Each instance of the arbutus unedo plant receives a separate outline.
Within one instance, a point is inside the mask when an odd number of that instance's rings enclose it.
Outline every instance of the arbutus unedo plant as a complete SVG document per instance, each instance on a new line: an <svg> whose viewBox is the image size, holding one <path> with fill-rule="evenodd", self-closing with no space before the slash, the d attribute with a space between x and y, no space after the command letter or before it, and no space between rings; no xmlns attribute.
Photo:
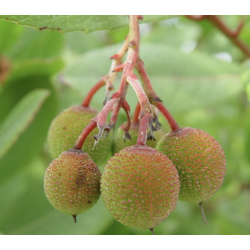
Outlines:
<svg viewBox="0 0 250 250"><path fill-rule="evenodd" d="M139 50L140 44L139 21L143 17L131 15L129 19L129 33L119 51L111 57L112 63L109 71L88 93L80 106L71 107L59 114L51 124L48 137L48 145L54 160L47 169L44 181L45 192L50 202L56 209L73 216L76 222L76 216L90 209L97 201L100 194L105 206L118 221L127 226L142 229L149 229L154 235L154 228L169 216L176 206L178 199L199 204L201 208L203 218L206 223L202 203L213 195L222 185L226 169L225 155L222 148L216 140L202 130L191 128L181 128L157 95L147 74ZM110 134L114 128L121 108L126 112L127 121L120 129L124 135L115 138L115 153L108 161L101 176L98 164L104 161L111 151L112 136ZM106 92L104 96L104 105L100 112L94 110L89 106L93 96L102 86L106 86ZM138 100L132 121L130 115L130 106L126 99L127 91L130 85L135 92ZM171 132L166 135L160 130L161 126L157 115L159 111L169 123ZM119 88L111 95L118 72L122 73ZM132 144L120 146L122 140L132 140ZM111 112L111 116L108 122L108 116Z"/></svg>

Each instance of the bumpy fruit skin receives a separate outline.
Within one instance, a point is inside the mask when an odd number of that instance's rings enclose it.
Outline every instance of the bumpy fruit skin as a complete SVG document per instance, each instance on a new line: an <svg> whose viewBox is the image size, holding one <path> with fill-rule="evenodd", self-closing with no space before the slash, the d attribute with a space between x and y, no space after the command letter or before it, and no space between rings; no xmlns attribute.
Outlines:
<svg viewBox="0 0 250 250"><path fill-rule="evenodd" d="M52 157L55 158L63 152L73 147L78 137L81 133L84 128L88 125L90 121L97 113L97 111L91 108L87 108L82 106L71 106L65 110L60 113L52 122L49 129L47 143L48 141L48 148L50 152ZM111 151L112 143L112 136L108 136L104 139L101 139L94 149L93 148L94 142L93 135L98 134L98 130L96 127L88 136L85 141L82 148L86 153L88 153L96 164L101 164L106 161Z"/></svg>
<svg viewBox="0 0 250 250"><path fill-rule="evenodd" d="M110 159L105 167L101 182L101 195L106 207L115 218L122 224L136 228L143 229L153 228L166 218L174 209L177 203L180 185L178 176L178 172L173 164L165 155L150 147L145 145L136 145L126 148L117 153Z"/></svg>
<svg viewBox="0 0 250 250"><path fill-rule="evenodd" d="M175 132L171 132L167 134L161 139L157 145L158 150L168 156L176 167L179 173L181 187L180 191L179 200L185 201L199 203L204 201L211 197L219 188L223 182L226 169L226 161L224 152L221 146L214 138L204 131L198 129L186 127Z"/></svg>
<svg viewBox="0 0 250 250"><path fill-rule="evenodd" d="M64 152L47 167L44 179L44 188L47 198L54 208L64 213L71 215L78 215L90 209L98 200L100 196L100 185L101 173L99 169L88 154L80 150L71 149Z"/></svg>
<svg viewBox="0 0 250 250"><path fill-rule="evenodd" d="M136 144L138 136L139 129L139 125L135 126L132 125L129 131L131 138L131 140L127 139L128 140L124 141L124 130L121 129L121 127L119 127L115 134L114 139L114 143L113 150L115 154L126 147L132 146ZM156 141L147 141L147 146L154 148L156 147L157 143L165 134L162 129L157 131L155 131L154 134Z"/></svg>

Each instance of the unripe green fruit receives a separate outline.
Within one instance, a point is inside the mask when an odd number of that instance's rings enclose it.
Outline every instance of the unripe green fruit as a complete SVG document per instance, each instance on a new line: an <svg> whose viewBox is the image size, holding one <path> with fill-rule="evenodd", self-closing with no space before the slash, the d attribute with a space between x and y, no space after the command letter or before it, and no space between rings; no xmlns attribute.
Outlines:
<svg viewBox="0 0 250 250"><path fill-rule="evenodd" d="M167 156L148 146L135 145L126 148L117 153L110 159L105 167L101 182L101 195L105 205L112 215L122 224L136 228L143 229L153 228L166 218L175 208L178 198L180 185L177 170Z"/></svg>
<svg viewBox="0 0 250 250"><path fill-rule="evenodd" d="M219 188L223 182L226 169L226 161L223 149L215 139L204 131L198 129L186 127L176 131L168 133L161 139L157 145L158 150L168 156L176 167L179 173L181 187L180 192L179 199L185 201L199 203L204 201L211 197Z"/></svg>
<svg viewBox="0 0 250 250"><path fill-rule="evenodd" d="M73 147L78 137L86 126L89 124L91 119L97 115L97 111L91 108L87 108L82 106L72 106L67 109L61 112L52 122L49 129L48 136L48 147L51 154L54 159L62 152L67 150ZM95 128L88 136L85 141L82 148L86 153L88 153L96 164L101 164L106 161L111 151L112 143L112 137L108 135L105 139L101 139L94 149L93 148L94 142L93 135L98 134L98 128Z"/></svg>
<svg viewBox="0 0 250 250"><path fill-rule="evenodd" d="M123 148L135 145L137 141L139 129L139 124L137 125L132 125L129 131L130 137L131 135L131 141L130 139L126 139L126 141L124 141L124 130L121 129L121 127L119 127L115 134L114 139L114 152L116 153L123 149ZM154 132L154 134L156 141L152 140L153 141L148 141L146 142L147 146L151 146L149 147L155 148L157 143L165 134L161 129L159 130Z"/></svg>
<svg viewBox="0 0 250 250"><path fill-rule="evenodd" d="M88 154L80 150L71 149L64 152L50 164L46 170L44 181L44 188L47 198L54 208L64 213L74 216L82 213L90 209L98 201L100 194L100 185L101 173L99 169Z"/></svg>

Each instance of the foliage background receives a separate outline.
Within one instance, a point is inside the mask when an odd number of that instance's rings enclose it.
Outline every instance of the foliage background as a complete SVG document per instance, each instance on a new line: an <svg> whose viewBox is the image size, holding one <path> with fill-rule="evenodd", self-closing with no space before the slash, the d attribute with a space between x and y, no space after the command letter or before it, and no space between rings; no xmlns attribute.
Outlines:
<svg viewBox="0 0 250 250"><path fill-rule="evenodd" d="M45 29L39 30L24 26L20 26L5 20L0 20L0 234L37 234L150 234L149 230L139 230L127 227L117 222L104 207L101 199L92 209L78 217L78 223L74 224L72 218L55 210L46 199L43 189L43 177L46 168L52 160L46 149L46 136L51 121L59 112L71 105L80 104L87 92L100 78L108 72L110 65L109 57L115 54L128 32L128 27L124 26L126 17L121 17L124 27L108 31L95 31L87 34L81 31L61 33L57 30L51 31ZM156 234L250 234L250 228L250 113L249 107L250 91L250 77L249 60L246 60L241 51L207 21L195 22L184 17L163 17L147 16L145 20L152 21L141 24L141 56L144 61L146 69L157 93L180 125L194 127L204 130L217 139L225 150L227 162L227 171L224 183L217 193L204 203L204 207L209 225L204 226L198 205L179 201L173 213L155 229ZM245 25L240 35L241 39L250 46L250 25L249 18L245 17ZM100 109L106 91L102 89L94 98L91 106ZM223 16L224 22L232 28L236 28L241 16ZM133 112L136 102L135 95L130 88L127 99ZM125 114L121 111L116 129L126 119ZM161 116L164 131L169 132L168 125ZM63 24L70 21L62 19ZM117 28L109 26L111 22L107 22L107 27ZM94 20L91 24L96 29ZM102 172L104 166L100 166Z"/></svg>

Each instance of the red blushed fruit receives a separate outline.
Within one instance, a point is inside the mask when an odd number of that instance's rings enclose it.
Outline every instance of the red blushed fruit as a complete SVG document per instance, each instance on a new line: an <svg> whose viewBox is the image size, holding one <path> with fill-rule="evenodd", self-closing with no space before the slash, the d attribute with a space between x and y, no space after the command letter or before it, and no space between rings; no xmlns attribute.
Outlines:
<svg viewBox="0 0 250 250"><path fill-rule="evenodd" d="M101 179L101 190L102 198L106 207L115 218L120 222L125 225L141 229L146 229L153 228L166 218L174 209L178 199L180 184L177 170L167 156L148 146L136 145L126 148L117 153L108 161Z"/></svg>
<svg viewBox="0 0 250 250"><path fill-rule="evenodd" d="M50 164L46 170L44 181L44 188L47 198L54 208L64 213L75 216L89 210L98 201L100 194L100 185L101 173L99 169L88 154L80 150L72 149L64 152Z"/></svg>
<svg viewBox="0 0 250 250"><path fill-rule="evenodd" d="M223 183L226 170L226 161L224 152L221 146L214 138L204 131L197 129L187 127L167 134L161 139L157 145L158 150L168 156L176 167L179 173L181 187L180 192L179 199L185 201L199 203L204 201L211 197L219 188Z"/></svg>

